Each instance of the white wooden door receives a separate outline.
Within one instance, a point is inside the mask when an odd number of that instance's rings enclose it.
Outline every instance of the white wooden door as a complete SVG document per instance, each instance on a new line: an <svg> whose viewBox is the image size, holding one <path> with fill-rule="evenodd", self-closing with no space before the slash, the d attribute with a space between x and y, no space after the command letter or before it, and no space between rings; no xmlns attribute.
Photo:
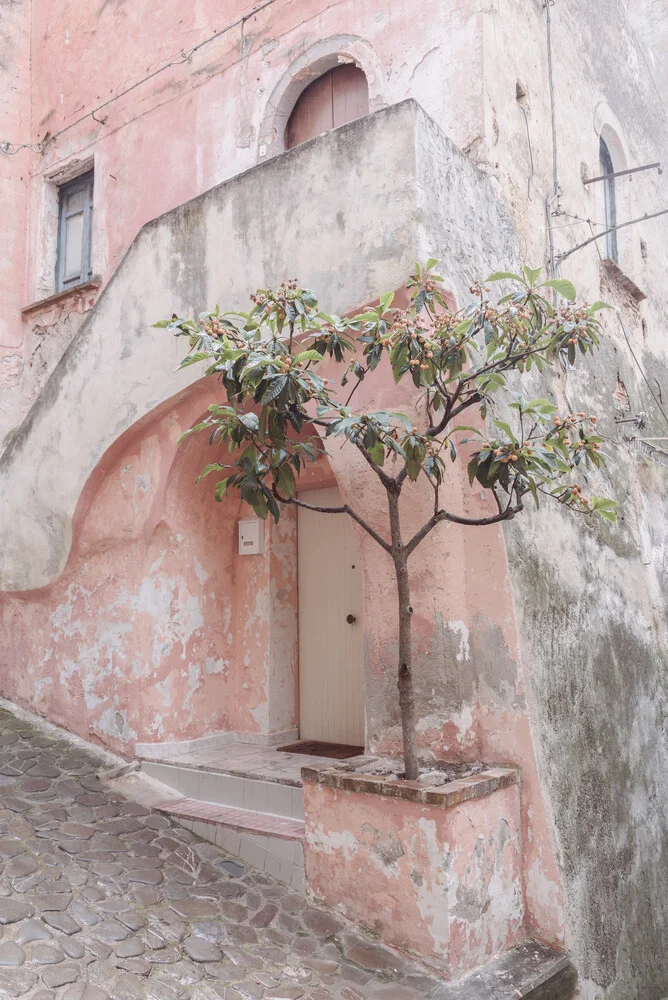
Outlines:
<svg viewBox="0 0 668 1000"><path fill-rule="evenodd" d="M346 515L323 514L298 508L299 663L300 717L300 738L343 744L364 745L364 716L362 578L360 554L350 518ZM301 491L300 500L322 506L337 506L342 502L337 488Z"/></svg>

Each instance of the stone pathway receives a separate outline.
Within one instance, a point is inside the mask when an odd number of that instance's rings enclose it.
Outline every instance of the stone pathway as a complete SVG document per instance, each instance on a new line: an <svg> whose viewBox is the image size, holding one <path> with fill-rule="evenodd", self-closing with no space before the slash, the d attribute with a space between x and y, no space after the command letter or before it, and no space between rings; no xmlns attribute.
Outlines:
<svg viewBox="0 0 668 1000"><path fill-rule="evenodd" d="M338 917L262 873L246 867L183 828L106 788L95 775L100 763L91 752L0 709L0 998L35 1000L322 1000L421 1000L446 996L438 982L352 929Z"/></svg>

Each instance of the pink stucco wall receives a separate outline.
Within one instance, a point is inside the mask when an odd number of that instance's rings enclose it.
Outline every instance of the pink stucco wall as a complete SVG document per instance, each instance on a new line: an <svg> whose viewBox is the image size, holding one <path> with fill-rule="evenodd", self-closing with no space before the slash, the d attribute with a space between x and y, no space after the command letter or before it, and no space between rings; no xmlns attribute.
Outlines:
<svg viewBox="0 0 668 1000"><path fill-rule="evenodd" d="M74 542L65 573L50 588L26 594L0 595L0 627L9 638L3 652L3 692L82 734L90 733L129 754L134 743L193 738L220 730L261 733L284 731L298 724L296 526L290 511L276 530L269 524L266 557L239 558L236 554L236 521L250 512L235 501L213 502L211 482L194 487L196 475L212 457L204 435L175 447L180 433L197 420L210 400L211 387L202 383L125 434L102 460L82 496L74 528ZM563 939L563 919L560 881L536 766L503 532L498 526L475 529L450 525L438 527L410 561L416 670L420 712L420 745L436 757L518 765L522 768L522 866L526 922L530 933L555 943ZM390 557L356 526L364 573L366 742L372 751L401 751L396 689L397 656L396 601ZM304 487L337 481L343 495L382 535L388 533L385 493L356 453L335 444L328 459L303 478ZM413 409L415 392L408 384L394 385L390 371L383 368L355 394L358 407ZM469 491L465 462L452 468L442 496L449 509L473 514L490 512L492 499ZM407 539L431 514L433 499L428 488L407 485L402 496L403 531Z"/></svg>
<svg viewBox="0 0 668 1000"><path fill-rule="evenodd" d="M85 169L95 168L92 268L104 287L143 224L280 151L288 109L310 77L303 70L321 60L356 59L369 79L371 111L415 96L462 148L481 130L482 83L470 76L465 87L457 86L456 57L478 58L482 35L480 9L470 0L451 9L435 0L422 4L414 34L406 35L403 8L384 0L369 11L353 0L325 6L314 1L252 3L248 0L144 3L35 0L9 6L6 59L0 60L0 140L32 144L34 150L0 158L8 205L5 256L0 264L0 297L5 307L0 322L0 384L8 388L0 402L0 436L18 423L81 323L80 308L67 295L55 317L50 305L22 315L20 307L37 302L55 292L57 185Z"/></svg>
<svg viewBox="0 0 668 1000"><path fill-rule="evenodd" d="M54 291L56 183L95 161L93 268L105 285L143 223L258 162L279 147L286 90L308 62L350 52L368 74L371 110L413 95L462 149L484 132L483 74L462 75L459 67L480 61L481 15L478 3L422 3L407 34L404 7L384 0L370 13L364 4L274 3L235 26L250 4L160 3L159 13L149 4L34 1L31 21L16 24L20 129L12 139L57 137L42 150L13 160L17 202L11 267L0 278L12 294L3 336L11 347L11 393L0 405L1 430L18 423L97 295L75 296L21 315L19 308ZM205 441L175 451L177 433L195 419L208 400L191 396L127 434L104 459L80 503L69 564L60 579L43 591L0 597L3 692L83 734L89 733L128 754L135 742L186 738L221 729L267 733L297 724L294 523L289 517L270 538L266 559L235 559L237 505L215 505L207 488L188 490L205 457ZM473 532L448 526L414 557L411 569L415 604L416 674L428 695L421 710L420 743L435 754L521 764L523 771L523 814L527 918L545 938L561 939L560 887L537 774L502 531L496 527ZM374 749L397 750L395 605L387 556L359 533L364 564L367 743ZM383 495L355 460L335 450L330 461L342 491L383 533L387 528ZM407 535L425 516L431 498L413 489L404 501ZM235 25L182 64L140 81L227 25ZM379 405L413 405L389 380L376 388ZM453 503L464 505L465 483L452 481ZM110 98L112 103L93 118L89 111Z"/></svg>
<svg viewBox="0 0 668 1000"><path fill-rule="evenodd" d="M437 759L483 760L487 763L520 765L522 772L522 841L526 923L531 934L557 944L563 941L563 906L561 883L537 767L514 602L510 584L505 537L500 525L477 528L441 524L414 553L409 564L413 617L415 685L418 691L419 743ZM396 681L398 663L397 604L391 559L364 531L356 526L364 570L366 743L373 752L400 753L401 737ZM388 537L386 500L382 486L367 470L362 457L335 446L329 450L329 461L345 500L362 513L379 533ZM461 461L451 467L441 493L441 503L448 509L474 517L496 512L492 497L470 489L466 472L466 447L461 446ZM361 385L355 396L358 408L396 408L411 412L415 406L415 392L406 381L395 387L388 367ZM416 484L403 489L401 502L403 538L408 539L432 515L433 497L430 487Z"/></svg>
<svg viewBox="0 0 668 1000"><path fill-rule="evenodd" d="M0 313L0 429L9 417L4 400L17 394L22 370L22 344L23 334L20 311L23 301L26 260L26 239L29 187L29 153L27 149L17 149L14 155L0 155L0 190L2 194L2 210L0 214L0 299L2 306ZM30 61L30 17L26 4L3 4L0 25L0 141L10 141L18 147L27 142L30 128L30 95L27 83Z"/></svg>
<svg viewBox="0 0 668 1000"><path fill-rule="evenodd" d="M209 489L193 484L206 459L206 437L190 438L177 450L177 438L206 408L202 392L195 391L121 438L103 459L80 502L75 527L75 539L65 572L52 586L23 595L4 594L0 599L3 691L83 736L93 735L121 752L131 753L134 741L157 741L195 737L214 730L265 733L292 729L296 724L296 531L291 511L276 530L268 526L265 555L238 557L237 521L248 513L235 498L216 504Z"/></svg>
<svg viewBox="0 0 668 1000"><path fill-rule="evenodd" d="M305 864L308 885L317 897L340 909L349 919L378 934L384 942L408 953L415 954L455 979L524 938L521 866L520 786L513 785L450 807L330 787L308 780L304 783L306 819Z"/></svg>

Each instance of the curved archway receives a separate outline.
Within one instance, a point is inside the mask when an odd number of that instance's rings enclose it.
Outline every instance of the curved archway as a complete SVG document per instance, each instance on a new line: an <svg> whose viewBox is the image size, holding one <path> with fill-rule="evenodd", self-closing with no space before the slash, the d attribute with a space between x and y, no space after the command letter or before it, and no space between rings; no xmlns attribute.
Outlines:
<svg viewBox="0 0 668 1000"><path fill-rule="evenodd" d="M254 515L235 493L214 501L214 476L195 486L196 478L210 461L227 462L226 451L217 446L213 455L207 434L192 434L179 446L180 435L206 416L212 388L203 379L134 423L106 450L85 485L73 521L73 538L66 566L56 580L38 591L1 595L0 614L7 657L24 665L7 693L81 736L94 738L120 752L223 734L257 743L291 742L297 737L300 718L297 510L287 506L277 524L265 521L263 546L249 558L240 555L239 522ZM335 472L324 452L299 478L299 489L320 492L337 488ZM306 694L311 707L333 707L322 655L310 662L312 683ZM316 561L306 591L317 597L317 588L330 580ZM321 647L322 599L309 624ZM360 655L357 691L363 697L363 661ZM332 528L322 533L337 558ZM357 633L362 635L362 609L352 608L359 617ZM338 526L353 534L352 525L342 518ZM336 619L341 632L350 628ZM315 427L304 432L315 437Z"/></svg>
<svg viewBox="0 0 668 1000"><path fill-rule="evenodd" d="M333 68L312 82L300 95L288 119L285 134L285 146L289 149L321 133L340 126L367 114L369 109L368 84L365 74L360 68L352 64L344 64Z"/></svg>
<svg viewBox="0 0 668 1000"><path fill-rule="evenodd" d="M623 184L624 178L615 178L615 174L628 168L629 160L620 125L615 115L606 103L602 102L597 107L594 114L594 130L598 137L598 164L595 173L606 178L594 186L596 199L596 218L600 229L612 229L625 218L631 217L630 192L628 185ZM623 235L615 231L607 233L601 249L605 260L617 265L625 243Z"/></svg>
<svg viewBox="0 0 668 1000"><path fill-rule="evenodd" d="M369 43L357 36L345 35L335 35L314 44L293 61L286 72L279 79L270 95L259 131L258 159L266 159L286 150L286 127L291 114L301 95L314 81L338 67L351 66L361 71L366 78L368 90L368 112L374 112L385 106L381 65L375 51Z"/></svg>

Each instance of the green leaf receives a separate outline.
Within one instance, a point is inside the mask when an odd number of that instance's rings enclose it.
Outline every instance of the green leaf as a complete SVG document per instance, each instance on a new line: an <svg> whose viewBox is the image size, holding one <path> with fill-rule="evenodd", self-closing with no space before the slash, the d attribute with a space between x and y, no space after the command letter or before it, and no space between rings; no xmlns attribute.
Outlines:
<svg viewBox="0 0 668 1000"><path fill-rule="evenodd" d="M215 491L214 495L217 502L221 502L223 497L226 493L229 480L231 477L225 479L220 481L216 484Z"/></svg>
<svg viewBox="0 0 668 1000"><path fill-rule="evenodd" d="M591 313L605 309L613 309L613 306L601 300L598 300L588 307L588 311Z"/></svg>
<svg viewBox="0 0 668 1000"><path fill-rule="evenodd" d="M616 523L618 514L617 515L618 503L612 499L593 496L591 510L600 516L611 523Z"/></svg>
<svg viewBox="0 0 668 1000"><path fill-rule="evenodd" d="M242 413L238 414L238 418L241 424L249 430L255 433L259 428L259 417L253 412L246 413Z"/></svg>
<svg viewBox="0 0 668 1000"><path fill-rule="evenodd" d="M287 384L289 378L285 375L279 375L281 376L274 377L268 384L261 398L261 402L264 406L270 403L279 396Z"/></svg>
<svg viewBox="0 0 668 1000"><path fill-rule="evenodd" d="M420 312L424 306L427 299L427 293L423 288L417 295L414 301L415 309L416 313Z"/></svg>
<svg viewBox="0 0 668 1000"><path fill-rule="evenodd" d="M390 291L380 296L380 305L382 309L382 313L389 309L394 299L394 292Z"/></svg>
<svg viewBox="0 0 668 1000"><path fill-rule="evenodd" d="M408 432L412 431L413 426L410 420L407 415L400 411L392 411L392 415L397 421L401 423Z"/></svg>
<svg viewBox="0 0 668 1000"><path fill-rule="evenodd" d="M323 356L317 351L313 349L302 352L294 359L298 362L309 361L318 362L323 360Z"/></svg>
<svg viewBox="0 0 668 1000"><path fill-rule="evenodd" d="M492 273L485 281L485 283L506 280L515 280L525 285L524 279L517 274L512 272L500 271Z"/></svg>
<svg viewBox="0 0 668 1000"><path fill-rule="evenodd" d="M422 467L422 462L418 459L407 456L406 459L406 467L409 478L411 482L416 482Z"/></svg>
<svg viewBox="0 0 668 1000"><path fill-rule="evenodd" d="M528 478L527 483L528 487L531 493L535 503L537 509L540 507L538 493L535 482L532 478Z"/></svg>
<svg viewBox="0 0 668 1000"><path fill-rule="evenodd" d="M211 355L206 352L197 352L187 356L181 362L179 366L179 370L201 361L210 359Z"/></svg>
<svg viewBox="0 0 668 1000"><path fill-rule="evenodd" d="M541 275L543 268L541 267L533 269L524 264L523 269L523 273L529 285L533 286L540 275Z"/></svg>
<svg viewBox="0 0 668 1000"><path fill-rule="evenodd" d="M385 452L383 444L380 440L377 440L375 444L368 449L368 454L375 465L382 466L384 462Z"/></svg>
<svg viewBox="0 0 668 1000"><path fill-rule="evenodd" d="M480 430L474 427L467 425L457 425L448 431L448 435L461 431L465 431L472 432L479 436L482 436Z"/></svg>
<svg viewBox="0 0 668 1000"><path fill-rule="evenodd" d="M260 498L256 503L252 505L254 512L256 516L263 520L266 520L268 513L268 508L264 498Z"/></svg>
<svg viewBox="0 0 668 1000"><path fill-rule="evenodd" d="M512 429L509 424L505 421L496 418L493 422L495 426L504 431L512 441L512 442L517 443L517 439Z"/></svg>
<svg viewBox="0 0 668 1000"><path fill-rule="evenodd" d="M223 470L224 466L218 463L212 463L207 465L196 479L196 485L202 479L208 475L213 471L218 471Z"/></svg>
<svg viewBox="0 0 668 1000"><path fill-rule="evenodd" d="M429 257L425 264L425 271L430 271L439 263L438 259L433 257Z"/></svg>
<svg viewBox="0 0 668 1000"><path fill-rule="evenodd" d="M289 498L294 496L296 489L295 478L292 468L287 464L282 464L278 470L277 485L280 493Z"/></svg>
<svg viewBox="0 0 668 1000"><path fill-rule="evenodd" d="M575 301L577 294L576 289L571 281L564 279L551 279L542 283L540 287L550 287L563 297L570 301Z"/></svg>

